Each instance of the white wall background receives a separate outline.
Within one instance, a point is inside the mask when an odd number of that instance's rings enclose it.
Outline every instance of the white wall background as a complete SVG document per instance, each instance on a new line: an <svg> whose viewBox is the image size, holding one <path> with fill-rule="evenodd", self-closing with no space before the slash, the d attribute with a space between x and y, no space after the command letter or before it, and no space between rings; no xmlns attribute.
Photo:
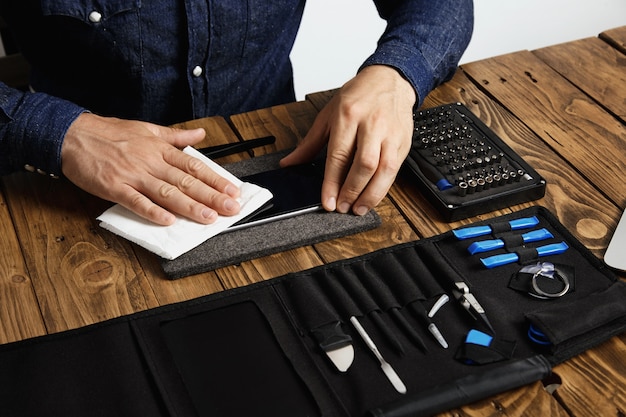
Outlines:
<svg viewBox="0 0 626 417"><path fill-rule="evenodd" d="M475 0L475 25L473 38L461 62L468 62L523 49L529 50L596 35L607 29L626 25L626 0L534 0L518 1L496 0ZM302 100L307 93L339 87L352 77L365 58L374 50L377 39L384 29L384 22L379 18L372 0L308 0L303 21L291 56L293 60L297 97Z"/></svg>

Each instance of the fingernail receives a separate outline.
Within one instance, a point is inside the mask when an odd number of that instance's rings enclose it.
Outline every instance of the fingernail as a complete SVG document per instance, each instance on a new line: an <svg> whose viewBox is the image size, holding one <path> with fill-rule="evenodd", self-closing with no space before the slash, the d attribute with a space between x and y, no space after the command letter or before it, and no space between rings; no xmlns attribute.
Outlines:
<svg viewBox="0 0 626 417"><path fill-rule="evenodd" d="M350 204L346 202L340 203L338 211L341 213L347 213L350 209Z"/></svg>
<svg viewBox="0 0 626 417"><path fill-rule="evenodd" d="M226 199L224 202L224 209L229 212L238 211L239 207L239 203L236 200L232 199Z"/></svg>
<svg viewBox="0 0 626 417"><path fill-rule="evenodd" d="M213 210L208 208L204 208L206 209L203 209L201 214L203 218L209 220L213 220L217 217L217 213Z"/></svg>
<svg viewBox="0 0 626 417"><path fill-rule="evenodd" d="M369 209L368 207L364 206L358 206L354 211L355 214L359 216L362 216L368 213Z"/></svg>
<svg viewBox="0 0 626 417"><path fill-rule="evenodd" d="M336 209L336 199L333 197L326 199L326 207L328 211L335 211Z"/></svg>
<svg viewBox="0 0 626 417"><path fill-rule="evenodd" d="M168 212L167 212L163 214L162 220L162 224L166 225L170 225L174 223L176 219L175 215L172 214Z"/></svg>

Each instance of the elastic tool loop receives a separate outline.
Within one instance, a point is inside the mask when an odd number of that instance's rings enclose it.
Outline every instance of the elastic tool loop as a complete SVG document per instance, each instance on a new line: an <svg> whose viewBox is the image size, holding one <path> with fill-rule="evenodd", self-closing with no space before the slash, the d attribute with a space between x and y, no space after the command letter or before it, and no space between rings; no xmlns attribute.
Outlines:
<svg viewBox="0 0 626 417"><path fill-rule="evenodd" d="M544 346L551 345L551 343L544 333L531 324L529 327L528 334L529 339L533 342Z"/></svg>

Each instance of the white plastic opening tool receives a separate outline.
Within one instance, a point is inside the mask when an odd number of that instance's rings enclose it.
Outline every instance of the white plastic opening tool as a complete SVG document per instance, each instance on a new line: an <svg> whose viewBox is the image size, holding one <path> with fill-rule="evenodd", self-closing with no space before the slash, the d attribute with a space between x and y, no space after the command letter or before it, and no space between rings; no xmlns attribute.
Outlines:
<svg viewBox="0 0 626 417"><path fill-rule="evenodd" d="M626 271L626 209L623 213L615 231L607 248L604 258L606 264L611 267L619 270Z"/></svg>

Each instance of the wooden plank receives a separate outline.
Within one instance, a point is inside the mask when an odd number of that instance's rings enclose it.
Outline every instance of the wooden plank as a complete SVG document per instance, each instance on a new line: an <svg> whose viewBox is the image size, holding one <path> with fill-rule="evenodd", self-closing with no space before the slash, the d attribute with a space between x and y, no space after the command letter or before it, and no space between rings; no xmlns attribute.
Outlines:
<svg viewBox="0 0 626 417"><path fill-rule="evenodd" d="M248 139L270 135L276 136L276 142L254 152L259 155L293 148L306 134L317 114L316 108L308 101L301 101L249 112L230 117L232 125L242 138Z"/></svg>
<svg viewBox="0 0 626 417"><path fill-rule="evenodd" d="M56 332L79 327L137 311L157 306L153 292L128 243L99 227L92 216L88 215L83 202L92 199L105 203L83 192L64 179L54 180L34 174L20 173L5 178L6 197L25 258L28 270L33 278L33 283L48 332Z"/></svg>
<svg viewBox="0 0 626 417"><path fill-rule="evenodd" d="M554 373L561 376L563 384L557 391L558 395L562 402L566 404L572 415L583 417L608 416L623 416L626 409L626 364L624 360L626 353L626 334L613 338L597 347L554 368Z"/></svg>
<svg viewBox="0 0 626 417"><path fill-rule="evenodd" d="M626 130L620 122L530 52L523 51L469 64L463 66L466 73L500 103L519 118L560 155L570 163L618 206L626 208L626 182L622 180L626 167L625 156Z"/></svg>
<svg viewBox="0 0 626 417"><path fill-rule="evenodd" d="M599 35L600 39L601 39L610 44L615 48L626 54L626 26L611 29L603 32Z"/></svg>
<svg viewBox="0 0 626 417"><path fill-rule="evenodd" d="M626 123L626 104L624 100L626 96L626 55L597 38L588 38L577 41L536 50L533 53L576 86Z"/></svg>
<svg viewBox="0 0 626 417"><path fill-rule="evenodd" d="M306 95L306 100L311 102L319 112L332 98L340 89L333 89L330 90L312 93Z"/></svg>
<svg viewBox="0 0 626 417"><path fill-rule="evenodd" d="M12 220L5 201L4 194L0 191L0 236L2 236L2 245L0 245L0 343L7 343L45 334L46 331L29 273L28 273L16 233L13 227Z"/></svg>

